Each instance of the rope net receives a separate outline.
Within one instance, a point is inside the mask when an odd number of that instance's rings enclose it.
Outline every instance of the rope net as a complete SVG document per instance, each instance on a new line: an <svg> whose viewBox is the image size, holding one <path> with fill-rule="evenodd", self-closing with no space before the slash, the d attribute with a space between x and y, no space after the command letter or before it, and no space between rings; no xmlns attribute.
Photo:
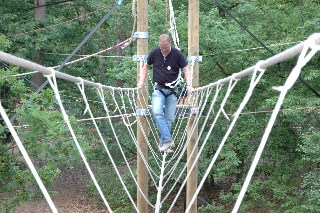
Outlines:
<svg viewBox="0 0 320 213"><path fill-rule="evenodd" d="M166 205L165 211L170 212L174 209L179 199L183 199L184 190L190 174L187 170L187 165L192 164L191 169L201 169L204 173L199 178L197 190L191 201L186 207L185 212L189 211L193 202L197 199L199 193L218 158L224 155L223 149L232 139L232 131L241 120L241 114L244 108L250 106L251 97L268 67L293 56L301 52L296 65L282 86L273 85L274 92L279 93L278 99L275 105L270 118L266 121L265 131L255 133L255 137L262 137L238 198L232 212L237 212L239 208L262 153L287 92L292 88L302 69L313 56L320 50L319 34L314 34L305 42L283 54L276 55L281 59L272 58L264 61L260 61L250 69L241 72L196 89L188 96L187 105L179 105L172 131L175 146L169 153L160 153L158 148L160 137L154 121L150 115L151 109L147 108L144 115L137 111L138 106L148 105L149 100L140 99L138 93L142 91L135 88L117 88L91 82L73 76L69 78L51 68L45 68L28 61L0 52L0 60L44 73L48 80L57 102L56 107L61 114L72 139L99 195L109 212L113 211L94 171L93 166L87 158L87 152L84 147L90 147L102 149L116 176L112 181L117 181L122 188L117 189L123 192L127 198L126 202L130 203L134 211L139 212L135 194L131 189L133 185L141 193L143 198L155 212L159 212ZM0 109L1 115L14 138L21 152L46 199L52 211L58 212L38 174L19 136L19 132L14 128L1 104ZM144 193L138 184L136 174L136 163L133 158L132 152L140 155L147 169L150 179L149 190L156 191L156 199L152 199ZM136 135L137 129L140 129L147 144L150 154L145 157L138 144ZM67 82L77 99L73 101L62 95L63 91L59 90L59 85ZM189 144L193 140L197 145L188 156L186 152ZM204 156L204 150L212 150L212 155ZM147 127L143 126L141 122L142 117L147 120ZM195 153L195 160L191 161L188 157ZM233 103L237 100L241 99L235 109ZM81 129L89 129L91 132L81 132ZM89 138L94 135L96 139L92 142ZM246 87L246 92L238 89ZM93 101L89 101L88 96Z"/></svg>

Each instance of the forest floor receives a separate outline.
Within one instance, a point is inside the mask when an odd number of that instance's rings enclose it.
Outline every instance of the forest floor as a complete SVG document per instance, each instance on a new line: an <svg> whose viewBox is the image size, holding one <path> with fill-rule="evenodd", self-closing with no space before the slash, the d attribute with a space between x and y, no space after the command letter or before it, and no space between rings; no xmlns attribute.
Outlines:
<svg viewBox="0 0 320 213"><path fill-rule="evenodd" d="M96 200L89 196L88 190L86 185L90 179L89 175L84 166L81 167L76 169L71 170L67 168L61 168L61 173L59 177L58 177L50 190L54 190L58 193L56 195L51 197L58 211L62 213L109 213L103 203ZM50 207L44 198L43 199L25 202L13 209L12 213L51 213ZM178 199L171 213L184 213L184 192ZM249 212L269 213L268 208L262 206ZM210 200L218 200L218 197L212 195L212 191L204 197L211 197ZM199 212L204 213L208 213L213 211L199 210ZM169 203L171 203L174 197L168 197ZM156 191L149 191L149 194L156 194ZM154 212L154 209L150 207L148 212ZM227 211L227 212L231 212L232 206L229 207ZM227 187L228 183L223 183L226 184L223 188ZM200 202L198 202L199 207L200 206Z"/></svg>
<svg viewBox="0 0 320 213"><path fill-rule="evenodd" d="M64 213L106 213L108 212L106 208L102 202L98 202L88 195L88 190L86 185L90 177L84 166L83 168L72 170L65 168L59 168L62 170L60 176L55 182L50 190L54 190L58 193L56 195L51 197L58 211ZM51 213L50 207L44 198L43 199L25 202L15 208L12 212L21 213ZM174 213L178 213L183 212L183 201L179 197L177 204L171 212ZM150 208L150 212L154 212L154 209Z"/></svg>
<svg viewBox="0 0 320 213"><path fill-rule="evenodd" d="M70 170L66 168L62 168L62 171L59 177L53 185L52 189L58 193L54 196L52 196L52 199L58 211L58 212L69 213L92 213L96 212L103 213L107 213L106 207L102 204L104 203L99 204L92 198L88 194L86 185L90 177L89 176L87 171L83 168L74 170ZM21 213L52 213L48 204L45 199L38 200L25 202L20 205L14 209L14 212Z"/></svg>

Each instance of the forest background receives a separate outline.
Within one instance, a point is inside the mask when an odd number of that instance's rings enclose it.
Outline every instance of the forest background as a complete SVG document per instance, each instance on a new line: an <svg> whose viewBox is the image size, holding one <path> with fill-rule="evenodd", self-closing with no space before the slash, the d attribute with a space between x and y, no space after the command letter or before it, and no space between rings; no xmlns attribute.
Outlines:
<svg viewBox="0 0 320 213"><path fill-rule="evenodd" d="M263 208L270 212L320 212L320 135L319 126L320 98L319 73L320 58L318 53L303 70L301 80L297 82L286 98L260 162L241 208L242 212L253 211L258 208ZM0 6L0 50L50 67L58 65L66 58L110 9L115 1L101 0L46 1L45 16L35 19L34 1L18 0L13 1L3 0ZM61 165L74 168L82 163L57 107L52 90L47 86L39 95L33 91L45 80L38 74L16 77L12 75L31 71L0 62L0 75L1 103L5 108L9 116L20 115L15 121L15 125L29 125L29 128L19 129L19 134L28 152L38 167L38 171L46 185L50 185L59 175ZM234 203L259 142L278 95L271 87L282 84L296 63L297 57L269 69L261 84L257 87L252 102L246 109L248 113L242 116L231 137L214 168L211 172L200 195L210 204L200 206L200 211L227 212ZM240 71L272 55L258 43L219 7L213 1L204 0L200 2L200 55L204 56L200 66L199 82L201 86L211 83ZM220 0L221 4L236 17L258 38L274 52L278 53L306 39L314 32L320 32L320 0ZM2 120L0 131L2 137L0 147L0 193L9 193L13 195L2 201L0 209L8 211L23 201L38 198L42 196L16 145L8 135ZM132 56L136 54L136 41L124 49L105 52L103 57L96 57L62 68L62 72L107 85L118 87L136 87L136 62L132 62ZM91 127L86 125L78 125L77 131L81 136L82 145L91 164L97 165L98 178L114 209L124 213L132 210L124 192L119 191L120 183L107 181L114 177L111 171L106 178L106 168L110 168L110 160L106 158L96 135L90 133ZM115 45L124 40L130 38L133 28L132 1L124 1L117 10L98 30L75 56L91 54ZM149 50L157 46L157 36L166 32L166 1L154 0L149 2ZM188 51L188 0L173 1L181 50L186 56ZM81 117L84 109L76 106L79 95L67 82L62 82L59 86L69 113L76 117ZM211 138L211 143L206 149L199 163L199 176L201 177L219 143L218 138ZM230 111L234 110L243 97L244 88L235 91L228 107ZM136 161L135 148L129 140L122 140L132 161ZM113 141L110 127L106 126L104 134L107 140ZM91 182L87 183L92 197L98 197ZM136 189L133 184L130 189L134 194ZM121 201L114 199L115 193ZM117 164L123 163L119 157Z"/></svg>

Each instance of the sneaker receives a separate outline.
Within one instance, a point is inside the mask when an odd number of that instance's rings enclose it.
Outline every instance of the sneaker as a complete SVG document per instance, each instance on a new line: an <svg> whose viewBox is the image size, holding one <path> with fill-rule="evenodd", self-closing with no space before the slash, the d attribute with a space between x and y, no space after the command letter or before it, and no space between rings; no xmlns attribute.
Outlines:
<svg viewBox="0 0 320 213"><path fill-rule="evenodd" d="M174 142L172 141L168 141L170 142L166 142L160 147L159 148L160 151L164 152L170 148L172 146L174 146Z"/></svg>
<svg viewBox="0 0 320 213"><path fill-rule="evenodd" d="M172 143L170 147L170 148L174 148L175 146L175 144L173 140Z"/></svg>
<svg viewBox="0 0 320 213"><path fill-rule="evenodd" d="M165 151L163 152L166 153L173 153L174 151L170 148Z"/></svg>

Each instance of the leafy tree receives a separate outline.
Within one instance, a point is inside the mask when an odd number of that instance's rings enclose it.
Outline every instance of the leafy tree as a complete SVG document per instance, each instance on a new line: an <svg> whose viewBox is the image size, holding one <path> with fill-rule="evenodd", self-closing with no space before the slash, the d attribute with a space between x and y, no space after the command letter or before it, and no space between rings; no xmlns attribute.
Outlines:
<svg viewBox="0 0 320 213"><path fill-rule="evenodd" d="M271 212L317 212L319 208L319 161L316 153L319 148L319 99L300 79L287 96L247 193L241 211L252 211L267 210ZM109 10L114 2L108 1L72 1L47 7L45 21L35 21L33 17L33 6L29 0L3 1L0 8L1 18L0 33L0 50L9 52L22 58L31 59L33 54L42 54L45 65L50 67L59 65L74 49ZM79 157L64 124L52 91L48 89L37 95L30 91L30 76L14 77L12 75L26 72L26 70L0 63L0 76L1 100L9 116L20 113L15 125L30 125L25 129L19 129L19 133L46 184L50 184L59 173L59 166L63 163L73 167L78 163ZM272 86L282 85L296 62L295 58L268 69L245 109L246 114L241 115L216 164L209 176L203 193L212 205L206 206L207 210L227 212L236 198L252 160L279 93L273 90ZM255 48L261 46L219 7L212 1L200 1L200 53L203 57L200 67L200 85L206 85L219 79L227 77L271 56L269 52L261 48ZM225 0L220 3L237 18L258 38L275 53L281 52L299 41L304 40L311 34L319 31L319 2L314 0L298 1L283 0L279 1L270 0L262 1ZM136 83L136 64L131 58L135 53L136 46L133 42L127 49L106 52L103 56L112 56L117 59L107 57L93 58L63 67L61 71L75 76L113 86L134 87ZM5 209L9 209L23 200L38 196L34 181L23 160L20 156L14 143L0 144L0 191L12 192L14 196L4 202ZM61 95L74 127L82 141L82 145L91 163L98 165L111 165L96 134L91 134L92 126L83 123L79 125L76 120L85 118L83 103L79 104L80 94L76 86L67 82L58 80ZM131 12L132 2L125 1L80 50L77 54L88 55L113 46L131 36L133 20ZM158 35L166 32L166 1L155 0L149 3L149 50L156 46ZM230 123L225 119L219 119L219 124L214 129L199 165L199 176L202 176ZM188 1L173 1L181 51L187 56L188 28L187 24L188 12ZM315 90L319 92L319 61L317 55L303 70L301 77ZM229 98L225 111L231 114L235 112L248 87L249 77L240 81ZM105 114L95 90L86 88L94 114L98 116ZM109 123L98 122L106 141L114 141ZM127 135L123 135L121 142L129 148L126 152L134 149ZM115 146L110 145L120 165L123 161ZM113 190L107 179L103 184L105 191ZM2 121L1 132L7 131ZM125 194L111 191L124 198ZM115 110L114 105L109 108Z"/></svg>

